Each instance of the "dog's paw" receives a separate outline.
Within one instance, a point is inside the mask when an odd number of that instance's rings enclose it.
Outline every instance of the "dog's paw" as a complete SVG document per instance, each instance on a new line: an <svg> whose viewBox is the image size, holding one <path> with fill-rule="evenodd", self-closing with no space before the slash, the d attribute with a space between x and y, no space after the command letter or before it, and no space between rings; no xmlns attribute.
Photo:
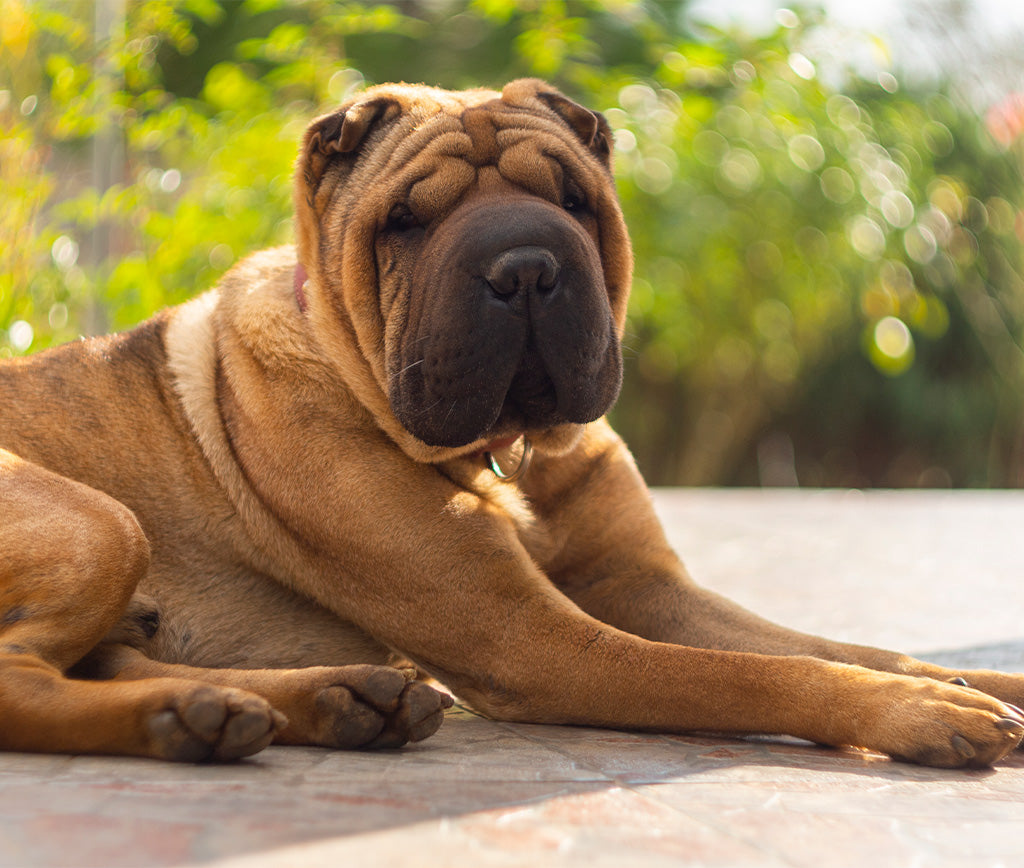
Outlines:
<svg viewBox="0 0 1024 868"><path fill-rule="evenodd" d="M312 704L312 713L306 721L295 719L292 731L282 740L338 748L392 748L424 739L436 732L443 720L444 710L452 705L451 697L417 681L411 680L411 675L389 667L359 665L320 670L321 678L330 682L316 690Z"/></svg>
<svg viewBox="0 0 1024 868"><path fill-rule="evenodd" d="M160 708L151 713L146 720L146 728L153 757L186 762L231 760L255 754L270 744L276 734L286 726L288 720L261 697L237 689L205 685L198 685L182 693L175 694Z"/></svg>
<svg viewBox="0 0 1024 868"><path fill-rule="evenodd" d="M946 684L926 679L912 679L909 685L902 680L898 685L888 685L878 697L885 711L874 720L872 743L863 745L889 754L895 758L924 765L945 768L990 766L1017 748L1024 737L1024 714L1019 710L979 691L959 684ZM893 696L893 689L901 695Z"/></svg>
<svg viewBox="0 0 1024 868"><path fill-rule="evenodd" d="M434 734L442 724L444 717L444 710L452 706L454 700L448 694L437 691L422 682L410 681L403 690L399 698L398 707L387 716L387 721L381 733L367 746L374 748L389 748L398 747L408 742L420 741Z"/></svg>
<svg viewBox="0 0 1024 868"><path fill-rule="evenodd" d="M1024 674L985 670L974 670L955 673L946 679L949 683L972 687L999 700L1019 718L1024 719ZM1017 747L1024 750L1024 741Z"/></svg>

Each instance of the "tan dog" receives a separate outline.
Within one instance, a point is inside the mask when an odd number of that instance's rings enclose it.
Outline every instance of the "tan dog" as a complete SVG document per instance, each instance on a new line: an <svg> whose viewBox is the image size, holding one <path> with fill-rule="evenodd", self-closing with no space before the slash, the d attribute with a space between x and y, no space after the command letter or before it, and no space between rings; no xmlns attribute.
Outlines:
<svg viewBox="0 0 1024 868"><path fill-rule="evenodd" d="M432 734L449 699L384 664L402 658L441 681L482 712L499 718L649 730L788 733L831 745L858 745L939 767L993 763L1017 745L1024 731L1022 675L944 670L889 652L833 643L773 626L693 584L666 542L628 451L601 418L616 397L632 254L611 183L609 130L604 120L537 81L517 81L498 94L397 86L376 87L311 125L296 171L298 247L260 253L236 267L216 290L123 334L67 346L0 367L0 712L0 746L18 750L123 753L187 760L243 756L274 741L335 746L395 745Z"/></svg>

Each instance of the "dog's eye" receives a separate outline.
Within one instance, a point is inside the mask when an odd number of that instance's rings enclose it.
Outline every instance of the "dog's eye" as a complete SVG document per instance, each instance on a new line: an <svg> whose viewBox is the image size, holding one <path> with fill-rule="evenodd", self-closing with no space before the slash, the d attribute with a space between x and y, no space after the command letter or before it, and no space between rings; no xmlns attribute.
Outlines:
<svg viewBox="0 0 1024 868"><path fill-rule="evenodd" d="M578 213L586 210L586 202L582 195L572 192L567 192L563 198L562 205L563 209L570 213Z"/></svg>
<svg viewBox="0 0 1024 868"><path fill-rule="evenodd" d="M417 228L421 225L419 221L407 205L400 203L394 206L389 213L387 220L386 227L389 231L404 232Z"/></svg>

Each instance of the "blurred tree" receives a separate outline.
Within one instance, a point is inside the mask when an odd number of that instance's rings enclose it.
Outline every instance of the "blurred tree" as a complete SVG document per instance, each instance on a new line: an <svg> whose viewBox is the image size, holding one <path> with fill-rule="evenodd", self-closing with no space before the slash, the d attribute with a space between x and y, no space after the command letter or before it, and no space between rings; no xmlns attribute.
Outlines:
<svg viewBox="0 0 1024 868"><path fill-rule="evenodd" d="M619 90L611 117L619 127L619 180L638 252L631 320L639 353L615 418L649 477L687 484L801 481L812 484L1016 484L1021 478L1021 255L1013 221L1020 208L1020 159L996 145L973 114L935 92L901 94L891 73L878 83L854 82L845 94L824 85L800 47L807 31L796 16L764 39L716 38L667 51L647 84L631 83Z"/></svg>
<svg viewBox="0 0 1024 868"><path fill-rule="evenodd" d="M0 353L18 353L107 327L121 328L205 288L247 251L290 240L290 165L307 119L368 80L421 80L453 87L500 83L517 75L541 75L607 115L616 131L619 189L638 252L627 341L627 384L614 416L650 481L663 483L946 484L1020 484L1024 387L1020 125L1011 104L986 127L974 113L937 92L905 92L886 69L869 82L852 73L822 76L814 62L835 37L820 13L782 13L774 33L690 32L683 0L562 0L372 3L275 0L6 0L0 33Z"/></svg>

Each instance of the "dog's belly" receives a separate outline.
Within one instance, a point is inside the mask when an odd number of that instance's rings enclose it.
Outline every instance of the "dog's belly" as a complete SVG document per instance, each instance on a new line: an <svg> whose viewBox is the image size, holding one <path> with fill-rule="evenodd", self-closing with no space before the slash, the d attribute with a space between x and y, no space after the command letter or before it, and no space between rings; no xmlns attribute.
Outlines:
<svg viewBox="0 0 1024 868"><path fill-rule="evenodd" d="M266 576L231 563L203 565L161 562L159 552L139 590L158 601L159 621L156 631L143 650L154 658L166 662L216 668L290 668L361 663L386 664L394 655L365 632Z"/></svg>

